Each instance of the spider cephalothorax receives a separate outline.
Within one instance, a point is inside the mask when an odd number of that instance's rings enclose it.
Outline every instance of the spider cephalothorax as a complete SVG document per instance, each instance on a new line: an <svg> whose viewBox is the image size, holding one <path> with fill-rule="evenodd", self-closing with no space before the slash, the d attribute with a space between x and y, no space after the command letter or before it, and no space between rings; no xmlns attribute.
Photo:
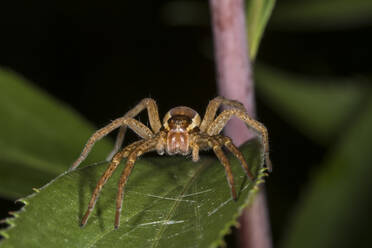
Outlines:
<svg viewBox="0 0 372 248"><path fill-rule="evenodd" d="M200 117L198 113L194 110L188 107L180 106L181 107L176 107L167 112L164 118L163 122L163 126L167 133L165 151L170 155L179 154L186 155L190 153L190 132L199 130L200 121ZM159 155L164 153L158 150Z"/></svg>
<svg viewBox="0 0 372 248"><path fill-rule="evenodd" d="M199 160L199 150L213 149L216 155L225 169L227 178L233 199L236 200L237 196L234 185L234 181L229 162L221 147L225 147L237 157L249 178L253 179L248 166L242 154L232 142L230 138L220 134L220 133L231 117L236 116L244 122L261 136L264 149L266 166L271 170L271 164L269 156L268 134L264 125L253 119L248 115L243 105L236 101L226 99L222 97L217 97L209 102L206 112L202 121L198 113L191 108L182 106L173 108L165 114L162 125L160 121L157 106L153 99L145 98L137 105L122 117L115 120L103 128L98 130L90 137L81 154L69 170L75 170L86 157L95 143L103 137L115 129L121 127L116 142L115 147L108 158L111 162L97 184L92 195L87 211L82 219L81 226L85 225L95 205L97 199L102 188L119 164L123 158L127 158L126 164L121 176L119 183L116 204L115 228L118 228L120 221L120 217L124 192L124 187L138 157L145 153L156 150L161 156L165 152L169 155L179 154L184 155L192 154L192 158L195 162ZM127 127L131 129L142 138L120 150ZM147 108L151 129L133 118L145 109ZM223 111L215 118L217 111L221 105L225 105L231 108Z"/></svg>

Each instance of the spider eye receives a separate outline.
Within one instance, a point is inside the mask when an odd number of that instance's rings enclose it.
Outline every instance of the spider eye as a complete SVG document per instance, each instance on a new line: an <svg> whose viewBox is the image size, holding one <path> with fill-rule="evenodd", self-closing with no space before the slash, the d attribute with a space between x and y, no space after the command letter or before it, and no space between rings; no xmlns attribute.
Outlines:
<svg viewBox="0 0 372 248"><path fill-rule="evenodd" d="M170 129L179 129L186 130L188 127L192 122L192 121L188 116L182 115L174 115L176 116L172 116L168 121L168 125Z"/></svg>

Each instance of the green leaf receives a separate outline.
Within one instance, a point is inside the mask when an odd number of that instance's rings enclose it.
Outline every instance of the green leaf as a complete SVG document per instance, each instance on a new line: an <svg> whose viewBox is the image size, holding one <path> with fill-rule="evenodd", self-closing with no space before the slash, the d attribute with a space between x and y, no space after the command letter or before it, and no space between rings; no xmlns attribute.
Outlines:
<svg viewBox="0 0 372 248"><path fill-rule="evenodd" d="M67 106L38 89L25 79L10 71L0 68L0 115L2 119L0 123L0 194L13 199L32 192L32 188L41 186L67 169L77 157L87 139L94 131L93 127L84 120L75 112ZM110 149L110 143L104 140L97 145L87 162L100 161L105 158Z"/></svg>
<svg viewBox="0 0 372 248"><path fill-rule="evenodd" d="M278 4L275 12L272 18L272 27L276 29L294 29L304 31L318 30L341 29L353 27L359 27L362 25L370 25L372 22L370 17L372 14L372 1L368 0L305 0L300 1L291 1Z"/></svg>
<svg viewBox="0 0 372 248"><path fill-rule="evenodd" d="M282 72L266 66L256 64L255 71L256 84L258 92L265 100L265 104L267 104L295 127L310 138L317 142L324 143L331 141L340 130L345 127L345 122L352 118L355 111L362 103L365 98L366 89L352 80L342 79L330 79L310 78Z"/></svg>
<svg viewBox="0 0 372 248"><path fill-rule="evenodd" d="M321 170L311 177L314 179L308 187L308 192L303 194L303 199L296 212L293 220L289 228L285 228L289 231L281 247L289 248L300 247L305 248L309 247L326 248L335 247L339 248L346 247L369 247L372 241L370 234L371 229L370 222L370 213L372 206L372 182L371 178L372 172L372 155L371 151L372 143L372 101L371 97L366 104L364 110L360 115L356 116L354 124L344 133L343 138L327 158L321 167Z"/></svg>
<svg viewBox="0 0 372 248"><path fill-rule="evenodd" d="M236 158L229 157L235 179L235 186L239 195L238 201L233 201L230 192L223 167L215 157L202 156L200 162L194 163L189 159L179 156L161 158L143 159L137 161L126 188L120 227L116 231L113 227L117 186L121 170L116 171L111 179L107 182L87 224L83 229L78 226L85 211L92 192L100 176L106 168L106 164L98 164L80 169L60 176L34 194L21 200L26 205L21 211L14 214L17 218L11 218L7 220L11 227L2 233L6 238L1 244L3 248L18 247L127 247L216 247L222 243L222 237L229 232L231 226L236 224L236 219L247 204L251 203L265 174L262 163L261 144L256 140L252 140L241 147L252 172L257 177L253 182L248 179Z"/></svg>
<svg viewBox="0 0 372 248"><path fill-rule="evenodd" d="M266 26L275 5L275 0L246 0L246 14L247 30L249 49L250 57L252 61L254 61L258 51L259 45Z"/></svg>

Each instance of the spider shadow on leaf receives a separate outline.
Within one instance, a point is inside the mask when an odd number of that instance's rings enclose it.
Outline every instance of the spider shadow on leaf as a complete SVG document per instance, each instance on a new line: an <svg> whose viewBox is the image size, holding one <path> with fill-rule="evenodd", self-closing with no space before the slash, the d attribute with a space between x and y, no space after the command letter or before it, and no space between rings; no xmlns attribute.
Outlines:
<svg viewBox="0 0 372 248"><path fill-rule="evenodd" d="M137 216L136 221L131 221L131 223L140 223L142 218L141 216L144 211L149 211L157 201L166 196L162 196L162 192L166 191L160 184L151 181L158 181L161 176L169 179L174 178L174 173L170 172L168 168L172 167L182 174L184 174L185 168L180 168L175 165L168 162L169 157L165 157L159 158L155 155L150 153L137 160L135 168L133 170L133 174L128 183L128 187L125 193L123 211L126 214L135 211L138 212L129 218L131 219ZM79 209L78 211L79 221L82 217L87 204L86 200L88 195L91 195L95 187L97 182L108 165L108 162L104 161L79 169L79 180L78 192L79 198ZM103 187L102 191L106 192L97 200L97 204L95 212L98 219L100 228L102 231L106 229L104 219L105 212L115 208L115 202L117 190L117 185L116 183L126 163L126 159L123 159L119 166L118 170L113 173L113 178L110 178L110 182ZM143 202L143 210L139 210L137 206L133 207L128 205L136 202L137 198L133 196L140 194L143 198L144 194L148 200ZM154 185L158 187L158 189L153 189ZM158 195L160 198L153 198Z"/></svg>
<svg viewBox="0 0 372 248"><path fill-rule="evenodd" d="M86 208L87 204L86 199L88 198L85 196L92 194L96 185L96 179L98 180L101 175L101 173L96 167L100 166L105 168L109 162L103 161L87 166L83 167L78 171L83 171L83 173L79 173L79 183L78 190L79 200L78 221L78 225L80 225L80 221L84 213L84 209ZM104 224L102 216L102 203L98 202L97 207L97 214L99 222L100 229L104 231ZM90 191L87 193L85 192Z"/></svg>

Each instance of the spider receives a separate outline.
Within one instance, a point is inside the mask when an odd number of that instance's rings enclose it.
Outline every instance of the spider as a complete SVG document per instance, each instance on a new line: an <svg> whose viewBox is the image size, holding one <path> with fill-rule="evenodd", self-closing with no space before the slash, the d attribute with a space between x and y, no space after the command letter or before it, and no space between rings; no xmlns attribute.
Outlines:
<svg viewBox="0 0 372 248"><path fill-rule="evenodd" d="M212 148L217 157L225 169L228 183L230 187L232 198L236 201L237 195L234 186L234 181L229 162L222 149L223 146L235 155L240 162L248 177L253 179L247 164L242 154L229 137L219 134L232 116L236 116L247 124L251 128L261 135L264 151L264 158L267 168L271 171L271 163L269 157L268 132L264 125L250 117L247 113L242 103L233 100L229 100L222 97L217 97L210 101L203 120L196 111L188 107L180 106L173 108L167 112L161 124L156 103L153 99L149 98L144 99L122 117L114 120L109 124L95 132L88 140L80 155L70 168L70 171L75 170L86 157L96 142L115 129L120 127L114 148L108 158L111 161L106 170L98 182L93 193L86 212L82 219L81 224L82 227L86 224L104 185L111 176L120 163L123 158L127 158L126 164L119 181L116 203L115 230L119 227L120 218L124 193L124 188L137 158L145 153L156 150L159 155L166 153L170 155L180 154L185 156L191 153L193 162L199 161L199 150L206 150ZM131 129L142 138L119 151L123 142L127 127ZM151 129L134 118L137 114L146 109L147 109ZM221 105L225 105L231 108L223 111L215 118L218 109Z"/></svg>

